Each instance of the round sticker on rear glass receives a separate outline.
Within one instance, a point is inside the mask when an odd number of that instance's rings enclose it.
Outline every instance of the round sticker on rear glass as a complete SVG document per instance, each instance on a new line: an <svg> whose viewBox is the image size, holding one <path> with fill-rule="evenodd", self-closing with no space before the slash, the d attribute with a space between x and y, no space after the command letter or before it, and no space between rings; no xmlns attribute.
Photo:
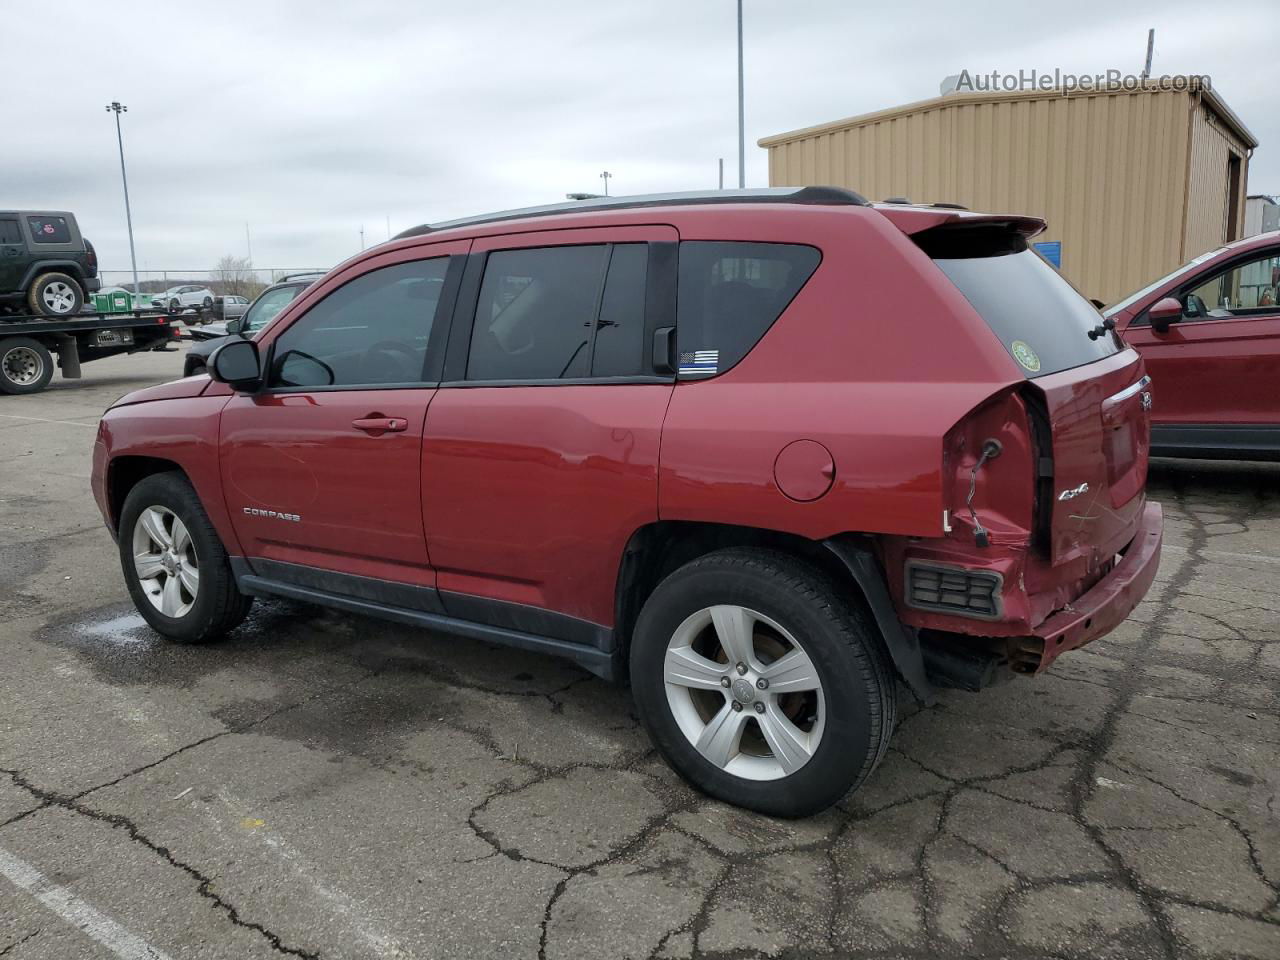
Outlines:
<svg viewBox="0 0 1280 960"><path fill-rule="evenodd" d="M1020 340L1013 340L1010 345L1010 351L1019 364L1032 373L1037 373L1041 368L1041 361L1035 351L1026 343Z"/></svg>

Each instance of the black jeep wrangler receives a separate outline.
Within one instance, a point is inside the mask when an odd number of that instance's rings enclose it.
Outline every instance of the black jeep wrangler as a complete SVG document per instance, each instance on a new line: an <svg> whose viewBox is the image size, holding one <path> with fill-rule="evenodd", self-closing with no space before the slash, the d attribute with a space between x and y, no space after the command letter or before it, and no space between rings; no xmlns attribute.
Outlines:
<svg viewBox="0 0 1280 960"><path fill-rule="evenodd" d="M73 318L82 311L87 296L100 288L96 253L89 241L83 238L73 214L59 211L0 211L0 312L34 314L56 318Z"/></svg>

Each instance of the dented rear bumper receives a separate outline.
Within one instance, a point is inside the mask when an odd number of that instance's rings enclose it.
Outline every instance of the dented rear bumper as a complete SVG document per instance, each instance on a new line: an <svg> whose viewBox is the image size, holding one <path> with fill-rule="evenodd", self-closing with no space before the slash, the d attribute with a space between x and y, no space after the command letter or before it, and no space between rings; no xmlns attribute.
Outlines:
<svg viewBox="0 0 1280 960"><path fill-rule="evenodd" d="M1107 575L1067 607L1048 617L1033 631L1033 639L1043 643L1037 672L1046 668L1063 652L1083 646L1115 629L1143 599L1154 580L1160 562L1163 528L1163 517L1160 503L1148 502L1144 508L1136 534L1121 558Z"/></svg>

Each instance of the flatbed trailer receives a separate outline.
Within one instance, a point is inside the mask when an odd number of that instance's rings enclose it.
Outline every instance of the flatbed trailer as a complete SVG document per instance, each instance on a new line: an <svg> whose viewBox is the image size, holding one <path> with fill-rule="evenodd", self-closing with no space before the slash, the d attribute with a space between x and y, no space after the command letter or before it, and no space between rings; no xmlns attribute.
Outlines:
<svg viewBox="0 0 1280 960"><path fill-rule="evenodd" d="M64 379L80 379L82 363L110 356L162 349L179 340L178 317L156 310L141 310L125 313L83 313L72 319L56 319L35 315L0 315L0 393L13 394L35 393L45 389L52 378L55 362Z"/></svg>

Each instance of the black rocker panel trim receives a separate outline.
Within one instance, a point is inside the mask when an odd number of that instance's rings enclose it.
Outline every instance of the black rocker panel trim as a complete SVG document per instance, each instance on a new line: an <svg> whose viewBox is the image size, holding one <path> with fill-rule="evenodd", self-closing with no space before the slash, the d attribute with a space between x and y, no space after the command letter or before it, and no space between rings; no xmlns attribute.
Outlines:
<svg viewBox="0 0 1280 960"><path fill-rule="evenodd" d="M440 593L430 588L316 569L308 566L267 560L231 557L231 565L240 591L251 596L279 596L569 659L603 679L613 681L620 677L620 662L614 647L614 632L608 627L538 608L455 593Z"/></svg>
<svg viewBox="0 0 1280 960"><path fill-rule="evenodd" d="M1180 424L1176 425L1153 425L1151 429L1152 456L1216 459L1280 460L1280 425L1220 424Z"/></svg>

